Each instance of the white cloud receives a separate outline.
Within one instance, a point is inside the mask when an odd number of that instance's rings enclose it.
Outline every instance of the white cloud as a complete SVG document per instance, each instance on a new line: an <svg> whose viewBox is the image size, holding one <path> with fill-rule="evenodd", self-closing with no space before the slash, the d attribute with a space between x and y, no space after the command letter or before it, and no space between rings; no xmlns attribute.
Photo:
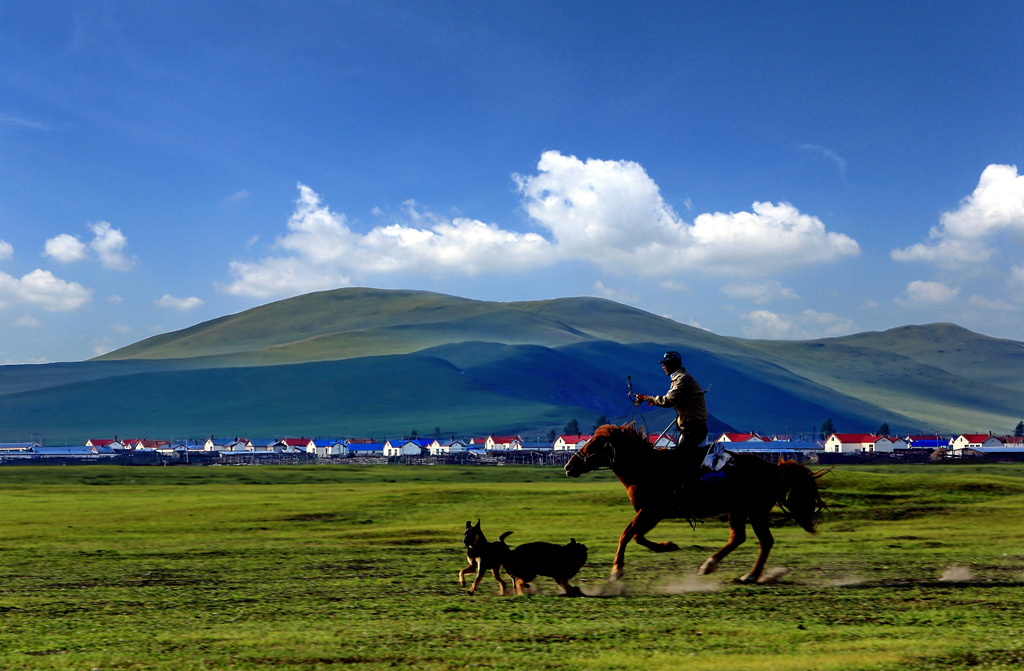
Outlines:
<svg viewBox="0 0 1024 671"><path fill-rule="evenodd" d="M951 287L939 282L917 280L908 283L905 292L895 301L899 304L910 307L914 306L935 305L947 303L953 300L959 294L959 289Z"/></svg>
<svg viewBox="0 0 1024 671"><path fill-rule="evenodd" d="M593 289L596 295L611 300L622 303L639 303L641 298L639 294L625 289L615 289L607 286L599 280L594 283Z"/></svg>
<svg viewBox="0 0 1024 671"><path fill-rule="evenodd" d="M44 247L44 255L48 256L61 263L70 263L83 260L88 257L87 246L74 236L67 234L61 234L46 241Z"/></svg>
<svg viewBox="0 0 1024 671"><path fill-rule="evenodd" d="M166 294L153 302L157 307L173 309L181 311L186 311L194 309L204 304L204 301L197 297L180 298L171 296L170 294Z"/></svg>
<svg viewBox="0 0 1024 671"><path fill-rule="evenodd" d="M137 259L126 254L127 240L121 230L113 228L110 223L101 221L89 226L94 236L92 241L87 245L73 235L61 234L46 240L43 254L61 263L69 263L81 261L89 258L89 249L94 252L102 265L109 270L128 271L136 264Z"/></svg>
<svg viewBox="0 0 1024 671"><path fill-rule="evenodd" d="M92 250L96 252L102 265L107 269L123 271L128 271L136 264L137 258L126 256L127 240L121 231L112 227L110 223L101 221L89 226L95 236L89 245Z"/></svg>
<svg viewBox="0 0 1024 671"><path fill-rule="evenodd" d="M282 258L268 257L255 262L234 261L229 263L229 271L237 279L233 282L220 288L230 294L263 298L280 295L297 295L321 290L351 286L352 282L348 277L327 268L314 267L304 259L291 257Z"/></svg>
<svg viewBox="0 0 1024 671"><path fill-rule="evenodd" d="M0 239L0 260L8 259L13 257L14 250L12 245L4 240Z"/></svg>
<svg viewBox="0 0 1024 671"><path fill-rule="evenodd" d="M605 270L654 274L693 269L714 270L739 273L771 272L790 267L819 263L859 254L858 243L845 235L827 232L818 218L802 214L790 204L753 203L753 212L701 214L688 226L662 198L658 187L638 163L627 161L582 160L553 151L544 152L538 165L539 175L515 177L528 214L553 233L561 257L585 258Z"/></svg>
<svg viewBox="0 0 1024 671"><path fill-rule="evenodd" d="M840 175L841 180L846 182L846 176L847 164L846 160L831 150L823 146L815 144L803 144L800 149L811 151L819 154L825 158L835 163Z"/></svg>
<svg viewBox="0 0 1024 671"><path fill-rule="evenodd" d="M1024 176L1017 175L1017 166L992 164L985 168L973 193L961 201L960 206L956 211L942 213L938 226L931 228L926 242L920 242L903 249L893 249L890 256L896 261L938 261L975 263L989 259L995 251L991 239L1003 231L1024 235Z"/></svg>
<svg viewBox="0 0 1024 671"><path fill-rule="evenodd" d="M234 281L220 288L229 293L258 297L292 294L350 285L355 280L385 274L467 275L519 273L571 260L583 260L604 270L663 276L664 281L691 269L762 274L860 254L858 244L847 236L826 231L823 223L786 203L754 203L752 212L703 214L688 226L661 197L658 187L638 163L626 161L581 160L552 151L542 154L536 176L514 175L526 212L549 237L533 232L520 233L467 217L448 218L424 210L412 201L406 202L400 222L379 226L364 233L355 230L346 216L324 207L315 191L300 183L296 209L287 223L287 232L274 242L275 254L257 261L237 260L228 266Z"/></svg>
<svg viewBox="0 0 1024 671"><path fill-rule="evenodd" d="M766 310L757 310L739 316L748 324L743 327L744 335L752 338L775 339L810 339L841 335L854 332L857 328L853 321L835 314L808 309L793 315L779 314Z"/></svg>
<svg viewBox="0 0 1024 671"><path fill-rule="evenodd" d="M0 272L0 309L7 307L13 303L24 303L38 306L50 311L66 311L78 309L91 301L92 290L77 283L61 280L48 271L37 269L19 279Z"/></svg>
<svg viewBox="0 0 1024 671"><path fill-rule="evenodd" d="M249 191L243 189L237 191L231 195L224 198L224 200L230 202L239 201L247 199L251 195Z"/></svg>
<svg viewBox="0 0 1024 671"><path fill-rule="evenodd" d="M784 286L776 280L760 282L732 283L722 287L720 291L733 298L747 300L760 304L765 304L779 300L790 300L800 298L793 289Z"/></svg>
<svg viewBox="0 0 1024 671"><path fill-rule="evenodd" d="M305 292L352 285L350 274L373 275L386 273L409 274L458 274L475 275L486 272L521 271L547 263L551 257L550 244L537 234L504 231L495 225L465 218L449 219L420 211L412 201L406 203L406 216L413 225L395 224L377 227L362 235L351 230L346 215L329 211L312 189L300 184L297 207L287 224L289 232L277 239L274 246L291 255L264 258L257 262L232 261L229 268L236 281L222 288L228 293L258 297Z"/></svg>

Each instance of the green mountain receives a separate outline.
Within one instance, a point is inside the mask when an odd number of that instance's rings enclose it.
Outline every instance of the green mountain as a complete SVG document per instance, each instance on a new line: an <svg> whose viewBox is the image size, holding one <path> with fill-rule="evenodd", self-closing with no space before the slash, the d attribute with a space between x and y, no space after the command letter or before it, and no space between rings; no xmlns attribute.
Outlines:
<svg viewBox="0 0 1024 671"><path fill-rule="evenodd" d="M831 418L839 431L874 431L885 421L894 431L1011 432L1024 411L1024 343L986 337L946 323L811 341L764 341L723 337L607 300L588 298L503 303L472 300L426 292L353 288L310 294L280 301L151 338L86 362L0 367L0 440L44 439L55 444L111 435L178 438L221 435L399 436L415 430L422 435L517 433L536 440L575 417L586 431L600 414L614 421L637 420L658 433L672 418L665 410L633 407L626 398L627 375L638 392L662 393L668 385L656 362L665 349L681 351L688 369L705 385L713 432L729 429L807 434Z"/></svg>

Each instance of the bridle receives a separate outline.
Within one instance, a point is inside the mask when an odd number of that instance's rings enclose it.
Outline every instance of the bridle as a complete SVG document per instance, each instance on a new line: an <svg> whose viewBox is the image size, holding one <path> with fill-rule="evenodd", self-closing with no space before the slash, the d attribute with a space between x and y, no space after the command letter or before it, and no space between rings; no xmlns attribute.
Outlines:
<svg viewBox="0 0 1024 671"><path fill-rule="evenodd" d="M585 469L589 460L594 459L607 457L607 464L602 464L594 466L592 471L603 467L612 468L615 461L615 449L609 441L605 441L599 450L592 454L585 453L583 447L573 455L573 459L579 458L579 459ZM608 455L604 454L607 449Z"/></svg>

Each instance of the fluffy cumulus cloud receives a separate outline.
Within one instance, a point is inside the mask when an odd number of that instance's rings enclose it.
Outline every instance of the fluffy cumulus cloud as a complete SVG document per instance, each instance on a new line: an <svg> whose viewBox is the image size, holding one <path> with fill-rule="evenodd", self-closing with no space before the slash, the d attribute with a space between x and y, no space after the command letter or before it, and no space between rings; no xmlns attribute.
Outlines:
<svg viewBox="0 0 1024 671"><path fill-rule="evenodd" d="M352 277L385 274L441 274L458 273L470 275L505 270L525 270L548 262L552 252L550 244L535 233L520 234L503 230L496 225L466 218L450 219L423 212L412 202L406 202L406 222L377 227L366 233L354 232L344 214L332 212L312 189L300 184L297 206L287 225L288 233L278 238L273 247L288 253L282 256L271 256L255 262L232 261L230 268L235 280L224 288L228 293L260 297L282 294L292 294L351 285Z"/></svg>
<svg viewBox="0 0 1024 671"><path fill-rule="evenodd" d="M98 222L89 226L94 238L87 244L71 234L62 234L46 240L43 254L61 263L74 263L90 258L90 250L105 268L120 271L128 271L137 264L137 259L127 254L127 238L120 229L113 228L109 222Z"/></svg>
<svg viewBox="0 0 1024 671"><path fill-rule="evenodd" d="M897 299L897 303L908 307L919 306L931 306L949 303L959 294L959 289L951 287L941 282L917 280L909 283L901 296Z"/></svg>
<svg viewBox="0 0 1024 671"><path fill-rule="evenodd" d="M234 280L221 288L230 293L257 297L290 294L350 285L353 280L388 274L468 275L523 272L570 260L587 262L603 270L672 278L691 270L743 273L771 273L795 266L826 262L860 254L858 244L846 235L827 231L819 219L802 213L787 203L754 203L752 212L701 214L688 225L662 197L658 186L637 162L581 159L551 151L542 154L535 175L513 175L525 209L538 232L517 232L471 218L449 218L426 211L407 201L401 221L359 232L344 214L331 211L311 188L300 184L296 209L287 224L287 232L275 241L272 254L259 260L238 260L229 265Z"/></svg>
<svg viewBox="0 0 1024 671"><path fill-rule="evenodd" d="M61 263L71 263L83 260L88 257L88 250L87 245L82 242L77 238L68 234L61 234L46 241L44 247L44 254L49 257Z"/></svg>
<svg viewBox="0 0 1024 671"><path fill-rule="evenodd" d="M857 329L855 323L848 319L831 313L808 309L796 314L779 314L766 310L757 310L740 316L744 321L743 332L747 337L769 339L809 339L836 336L851 333Z"/></svg>
<svg viewBox="0 0 1024 671"><path fill-rule="evenodd" d="M90 247L97 255L102 265L107 269L125 271L129 270L136 264L136 258L126 255L127 239L119 229L114 229L108 222L99 222L90 226L95 238L90 243Z"/></svg>
<svg viewBox="0 0 1024 671"><path fill-rule="evenodd" d="M5 308L15 304L27 304L37 306L49 311L67 311L81 308L91 300L93 291L75 282L69 282L58 278L48 271L37 269L19 278L0 272L0 308Z"/></svg>
<svg viewBox="0 0 1024 671"><path fill-rule="evenodd" d="M8 259L13 257L14 250L12 245L4 240L0 239L0 260Z"/></svg>
<svg viewBox="0 0 1024 671"><path fill-rule="evenodd" d="M204 301L197 297L179 298L166 294L153 302L158 307L172 309L182 311L188 311L204 305Z"/></svg>
<svg viewBox="0 0 1024 671"><path fill-rule="evenodd" d="M992 242L1000 233L1024 234L1024 176L1019 175L1015 165L993 165L986 167L981 176L977 187L971 195L962 200L958 209L941 215L939 224L930 230L927 241L917 243L906 248L892 250L891 257L898 261L941 261L967 263L975 263L989 259L996 252Z"/></svg>
<svg viewBox="0 0 1024 671"><path fill-rule="evenodd" d="M527 213L554 236L561 257L585 258L605 270L655 274L695 269L743 273L772 272L794 266L831 261L859 254L858 244L846 235L826 231L823 223L815 217L803 214L790 204L754 202L751 212L699 214L690 226L663 200L657 185L638 163L626 161L583 160L552 151L542 154L537 176L515 176Z"/></svg>

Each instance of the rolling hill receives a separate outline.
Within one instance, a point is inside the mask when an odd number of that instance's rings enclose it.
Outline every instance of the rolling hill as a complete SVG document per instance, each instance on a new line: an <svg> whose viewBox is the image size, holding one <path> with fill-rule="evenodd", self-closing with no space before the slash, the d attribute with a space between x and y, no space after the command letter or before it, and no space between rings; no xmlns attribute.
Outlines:
<svg viewBox="0 0 1024 671"><path fill-rule="evenodd" d="M612 420L638 419L659 432L672 418L666 411L644 408L641 414L626 401L626 375L640 392L661 393L668 385L656 362L667 348L680 351L689 370L707 387L712 432L730 429L807 434L829 417L840 431L874 431L884 421L895 431L1011 432L1024 411L1024 344L987 337L950 324L934 324L811 341L766 341L724 337L607 300L588 298L503 303L478 301L427 292L354 288L315 293L276 302L147 339L86 362L0 367L0 440L22 440L38 435L51 442L80 442L95 436L199 437L211 435L331 435L396 436L411 432L465 435L513 432L540 438L575 417L586 431L600 414Z"/></svg>

